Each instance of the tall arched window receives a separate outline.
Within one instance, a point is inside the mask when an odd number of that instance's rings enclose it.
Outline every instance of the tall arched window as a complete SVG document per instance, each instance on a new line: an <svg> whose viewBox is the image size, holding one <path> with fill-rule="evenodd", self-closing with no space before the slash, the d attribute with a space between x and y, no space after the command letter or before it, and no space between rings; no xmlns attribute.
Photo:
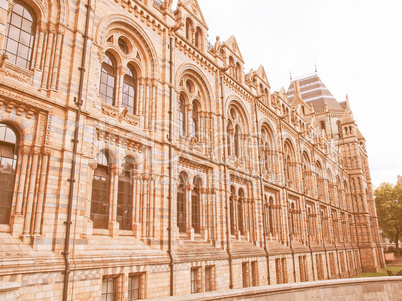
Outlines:
<svg viewBox="0 0 402 301"><path fill-rule="evenodd" d="M9 16L9 19L4 40L4 50L8 57L10 62L26 69L30 69L35 35L36 16L30 7L23 1L15 0L13 8Z"/></svg>
<svg viewBox="0 0 402 301"><path fill-rule="evenodd" d="M231 191L230 204L230 224L231 234L234 234L235 230L235 208L237 201L237 197L235 189L232 185L231 187Z"/></svg>
<svg viewBox="0 0 402 301"><path fill-rule="evenodd" d="M232 133L231 135L232 129L231 124L228 124L227 129L227 146L228 156L231 156L232 154L232 141L231 137Z"/></svg>
<svg viewBox="0 0 402 301"><path fill-rule="evenodd" d="M236 125L234 136L235 155L238 159L240 156L240 126L238 125Z"/></svg>
<svg viewBox="0 0 402 301"><path fill-rule="evenodd" d="M200 210L201 212L200 203L200 181L198 178L194 178L194 187L192 191L191 210L192 208L192 226L194 230L194 233L200 233Z"/></svg>
<svg viewBox="0 0 402 301"><path fill-rule="evenodd" d="M179 174L179 184L177 190L177 225L179 229L179 232L186 232L186 206L185 185L185 178L183 174Z"/></svg>
<svg viewBox="0 0 402 301"><path fill-rule="evenodd" d="M116 74L117 74L116 70L117 64L114 58L111 54L107 52L104 60L102 64L101 75L99 90L102 101L107 104L114 105L115 95L115 90Z"/></svg>
<svg viewBox="0 0 402 301"><path fill-rule="evenodd" d="M324 134L325 136L326 134L326 124L324 120L323 119L320 123L321 130Z"/></svg>
<svg viewBox="0 0 402 301"><path fill-rule="evenodd" d="M9 224L10 215L11 211L13 194L16 172L16 170L18 155L18 138L16 132L9 126L5 124L0 124L0 196L0 224Z"/></svg>
<svg viewBox="0 0 402 301"><path fill-rule="evenodd" d="M101 151L97 157L97 167L94 172L92 186L91 210L90 217L93 222L93 228L100 229L108 229L108 225L110 193L110 179L111 177L108 154L104 151Z"/></svg>
<svg viewBox="0 0 402 301"><path fill-rule="evenodd" d="M198 26L195 33L195 45L197 48L201 48L202 46L202 40L203 36L202 31Z"/></svg>
<svg viewBox="0 0 402 301"><path fill-rule="evenodd" d="M295 205L293 202L290 205L290 211L289 209L290 217L290 221L291 235L295 235L294 215Z"/></svg>
<svg viewBox="0 0 402 301"><path fill-rule="evenodd" d="M191 42L192 33L193 29L193 21L192 23L191 19L187 18L186 23L186 39L190 41Z"/></svg>
<svg viewBox="0 0 402 301"><path fill-rule="evenodd" d="M117 220L119 223L121 230L132 230L133 203L133 181L134 165L131 160L131 159L126 157L122 163L122 171L119 176L118 183L118 190L117 213Z"/></svg>
<svg viewBox="0 0 402 301"><path fill-rule="evenodd" d="M274 201L272 197L270 197L269 200L268 212L269 220L269 230L271 234L274 234L274 228L273 213Z"/></svg>
<svg viewBox="0 0 402 301"><path fill-rule="evenodd" d="M229 57L229 74L234 77L236 72L235 67L235 63L233 58L231 57Z"/></svg>
<svg viewBox="0 0 402 301"><path fill-rule="evenodd" d="M241 67L239 63L237 63L236 66L235 75L235 79L240 81L241 79Z"/></svg>
<svg viewBox="0 0 402 301"><path fill-rule="evenodd" d="M239 197L237 205L237 217L238 229L240 232L242 234L244 230L244 224L243 211L244 193L243 189L239 189Z"/></svg>
<svg viewBox="0 0 402 301"><path fill-rule="evenodd" d="M123 107L127 107L129 112L133 114L135 113L135 109L136 87L136 73L134 69L130 68L129 68L124 76L123 84L122 105Z"/></svg>
<svg viewBox="0 0 402 301"><path fill-rule="evenodd" d="M183 136L185 133L185 104L183 96L180 96L179 99L177 107L177 119L179 134Z"/></svg>
<svg viewBox="0 0 402 301"><path fill-rule="evenodd" d="M269 172L269 150L270 148L268 142L266 142L264 146L264 150L263 154L264 158L264 163L265 167Z"/></svg>
<svg viewBox="0 0 402 301"><path fill-rule="evenodd" d="M191 125L191 136L193 137L197 137L198 135L198 107L196 103L194 102L193 102L191 118L190 127Z"/></svg>

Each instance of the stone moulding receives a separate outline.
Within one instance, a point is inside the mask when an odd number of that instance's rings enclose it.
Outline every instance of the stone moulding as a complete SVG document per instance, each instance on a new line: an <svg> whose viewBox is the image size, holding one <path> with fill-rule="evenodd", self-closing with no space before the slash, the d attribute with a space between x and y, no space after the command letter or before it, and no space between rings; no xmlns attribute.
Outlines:
<svg viewBox="0 0 402 301"><path fill-rule="evenodd" d="M361 278L341 279L276 285L265 286L219 291L197 294L162 298L148 299L150 301L159 301L163 300L168 301L188 301L195 300L199 301L222 300L259 300L257 301L273 300L339 300L343 298L347 300L402 300L402 277L368 277L366 278Z"/></svg>

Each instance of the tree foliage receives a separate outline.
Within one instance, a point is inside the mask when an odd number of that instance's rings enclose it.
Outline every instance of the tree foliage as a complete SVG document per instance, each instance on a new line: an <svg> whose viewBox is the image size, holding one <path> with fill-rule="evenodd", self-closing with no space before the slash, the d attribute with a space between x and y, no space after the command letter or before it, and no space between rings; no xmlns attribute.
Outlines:
<svg viewBox="0 0 402 301"><path fill-rule="evenodd" d="M402 183L399 182L395 185L387 183L383 183L376 189L374 193L378 219L379 225L383 232L383 236L388 238L396 244L396 248L398 256L400 254L399 245L400 236L402 236Z"/></svg>

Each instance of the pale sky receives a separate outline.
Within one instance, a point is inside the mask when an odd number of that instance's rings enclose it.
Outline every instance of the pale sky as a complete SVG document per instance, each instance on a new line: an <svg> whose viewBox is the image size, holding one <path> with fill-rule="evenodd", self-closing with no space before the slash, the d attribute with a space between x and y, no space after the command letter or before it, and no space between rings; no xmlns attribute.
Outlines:
<svg viewBox="0 0 402 301"><path fill-rule="evenodd" d="M402 175L402 7L402 0L247 0L198 0L200 6L209 29L209 40L213 45L217 35L221 37L221 41L226 41L231 35L235 36L245 62L245 74L252 68L256 69L263 64L273 91L277 91L283 86L286 90L290 84L289 71L296 77L314 72L314 64L317 64L318 74L327 87L338 101L343 101L348 93L352 111L359 128L366 139L372 178L375 187L384 182L396 183L398 173ZM176 8L177 0L172 5Z"/></svg>

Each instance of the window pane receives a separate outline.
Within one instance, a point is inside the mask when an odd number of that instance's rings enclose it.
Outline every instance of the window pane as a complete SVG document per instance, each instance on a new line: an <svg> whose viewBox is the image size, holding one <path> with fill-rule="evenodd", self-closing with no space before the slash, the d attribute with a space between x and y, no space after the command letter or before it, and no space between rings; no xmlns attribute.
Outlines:
<svg viewBox="0 0 402 301"><path fill-rule="evenodd" d="M11 24L19 28L20 28L22 23L22 19L21 16L12 13L11 22Z"/></svg>

